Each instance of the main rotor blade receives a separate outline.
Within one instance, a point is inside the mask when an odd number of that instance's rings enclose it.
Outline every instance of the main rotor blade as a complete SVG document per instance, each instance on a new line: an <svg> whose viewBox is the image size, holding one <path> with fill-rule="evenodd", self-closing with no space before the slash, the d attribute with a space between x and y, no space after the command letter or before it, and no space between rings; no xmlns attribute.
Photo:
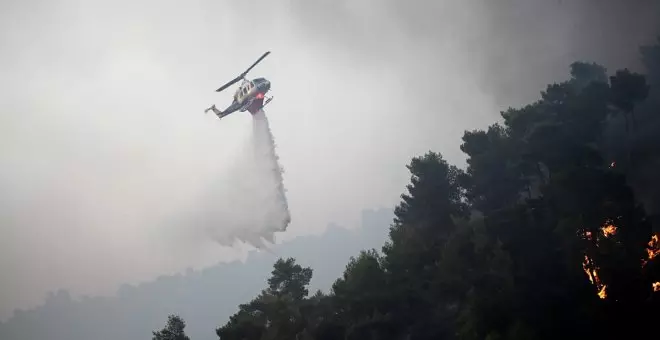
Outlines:
<svg viewBox="0 0 660 340"><path fill-rule="evenodd" d="M239 76L229 82L216 90L216 92L220 92L224 90L230 86L234 84L244 78L243 77L242 75L240 76Z"/></svg>
<svg viewBox="0 0 660 340"><path fill-rule="evenodd" d="M244 72L241 75L241 77L243 77L253 68L262 60L268 55L270 54L270 51L267 51L253 64Z"/></svg>
<svg viewBox="0 0 660 340"><path fill-rule="evenodd" d="M244 72L240 75L226 84L216 90L216 92L220 92L244 78L246 74L268 55L270 54L270 51L267 51L254 63Z"/></svg>

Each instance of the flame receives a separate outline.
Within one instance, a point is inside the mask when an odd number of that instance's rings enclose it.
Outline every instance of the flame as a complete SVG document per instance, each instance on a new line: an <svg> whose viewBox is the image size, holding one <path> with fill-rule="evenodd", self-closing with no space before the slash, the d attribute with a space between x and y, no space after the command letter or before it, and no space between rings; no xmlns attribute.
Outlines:
<svg viewBox="0 0 660 340"><path fill-rule="evenodd" d="M590 281L597 289L599 298L604 299L607 297L607 285L602 283L598 275L599 268L595 265L593 261L589 256L584 254L583 269ZM642 266L645 266L649 260L652 260L660 254L660 237L655 233L651 238L646 249L647 255L647 259L642 259ZM600 229L604 237L608 238L615 235L618 231L618 228L613 224L611 220L607 220L605 224ZM593 240L593 235L591 231L584 231L582 237L589 241ZM653 292L660 292L660 281L652 283ZM598 246L598 238L596 235L596 246Z"/></svg>
<svg viewBox="0 0 660 340"><path fill-rule="evenodd" d="M648 243L648 247L649 246L646 250L648 255L648 259L651 260L660 254L660 247L659 242L658 235L653 235Z"/></svg>
<svg viewBox="0 0 660 340"><path fill-rule="evenodd" d="M592 260L585 254L583 264L583 269L587 275L591 283L595 285L598 290L598 295L601 299L605 299L607 296L606 290L608 285L603 284L600 280L598 273L598 267L594 265Z"/></svg>
<svg viewBox="0 0 660 340"><path fill-rule="evenodd" d="M583 269L587 275L592 284L594 283L594 277L591 272L591 271L588 267L589 263L591 262L588 256L584 254Z"/></svg>
<svg viewBox="0 0 660 340"><path fill-rule="evenodd" d="M618 229L611 220L608 219L603 225L600 229L600 230L605 238L608 238L617 234L618 230ZM582 235L583 239L585 239L591 241L595 238L591 231L585 230L587 231L583 231ZM600 238L596 237L596 246L598 246L598 243L599 239Z"/></svg>
<svg viewBox="0 0 660 340"><path fill-rule="evenodd" d="M642 259L642 266L646 266L648 262L648 260L653 260L656 256L660 255L660 244L659 239L657 233L656 235L652 235L651 239L648 243L648 248L646 248L647 256L648 254L647 259Z"/></svg>
<svg viewBox="0 0 660 340"><path fill-rule="evenodd" d="M601 282L598 272L599 268L594 263L592 259L585 253L582 266L584 271L592 284L596 287L599 298L604 299L607 297L607 285ZM611 220L607 219L600 229L604 237L608 238L616 234L618 230ZM586 240L592 241L595 235L596 242L596 246L598 246L599 237L590 231L584 231L583 236Z"/></svg>
<svg viewBox="0 0 660 340"><path fill-rule="evenodd" d="M610 223L603 227L602 228L601 230L603 234L605 237L609 237L614 235L616 234L618 230L617 227Z"/></svg>
<svg viewBox="0 0 660 340"><path fill-rule="evenodd" d="M606 290L607 286L602 283L598 275L598 267L594 264L592 259L585 253L584 260L582 266L590 282L595 285L598 291L597 294L601 299L605 299L607 296ZM616 227L610 223L606 223L602 230L603 234L607 237L616 233ZM582 235L584 239L591 241L593 240L593 235L591 231L585 230ZM597 242L595 246L598 246ZM598 241L596 237L596 242Z"/></svg>

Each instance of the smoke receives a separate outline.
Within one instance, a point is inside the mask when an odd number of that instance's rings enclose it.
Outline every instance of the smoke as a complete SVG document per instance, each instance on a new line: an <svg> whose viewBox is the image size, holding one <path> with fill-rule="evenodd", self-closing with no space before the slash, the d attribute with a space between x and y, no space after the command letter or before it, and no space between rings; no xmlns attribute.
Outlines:
<svg viewBox="0 0 660 340"><path fill-rule="evenodd" d="M237 240L258 248L268 250L265 242L273 244L275 233L285 231L291 220L283 182L283 170L279 164L275 142L265 113L261 110L253 115L252 133L245 144L245 148L241 150L228 171L221 175L213 184L206 188L206 192L202 199L196 202L194 206L182 220L178 218L177 227L187 230L226 246L233 246ZM232 164L222 160L218 161Z"/></svg>

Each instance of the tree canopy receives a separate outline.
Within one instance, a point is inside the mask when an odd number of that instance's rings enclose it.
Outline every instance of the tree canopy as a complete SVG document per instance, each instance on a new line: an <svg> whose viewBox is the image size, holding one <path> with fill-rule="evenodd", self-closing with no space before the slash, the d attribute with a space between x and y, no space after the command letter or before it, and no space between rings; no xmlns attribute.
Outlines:
<svg viewBox="0 0 660 340"><path fill-rule="evenodd" d="M185 333L185 329L186 325L184 320L180 316L176 315L169 315L166 326L162 330L153 332L152 340L191 340Z"/></svg>

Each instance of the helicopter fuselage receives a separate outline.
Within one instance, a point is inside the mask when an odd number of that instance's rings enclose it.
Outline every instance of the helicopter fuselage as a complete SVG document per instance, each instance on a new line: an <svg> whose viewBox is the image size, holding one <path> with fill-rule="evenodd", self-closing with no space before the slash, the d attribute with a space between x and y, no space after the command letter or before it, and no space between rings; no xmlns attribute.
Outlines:
<svg viewBox="0 0 660 340"><path fill-rule="evenodd" d="M253 115L263 107L265 95L270 89L270 82L264 78L256 78L252 80L245 80L239 87L234 94L233 99L235 104L240 105L239 112L249 111Z"/></svg>

